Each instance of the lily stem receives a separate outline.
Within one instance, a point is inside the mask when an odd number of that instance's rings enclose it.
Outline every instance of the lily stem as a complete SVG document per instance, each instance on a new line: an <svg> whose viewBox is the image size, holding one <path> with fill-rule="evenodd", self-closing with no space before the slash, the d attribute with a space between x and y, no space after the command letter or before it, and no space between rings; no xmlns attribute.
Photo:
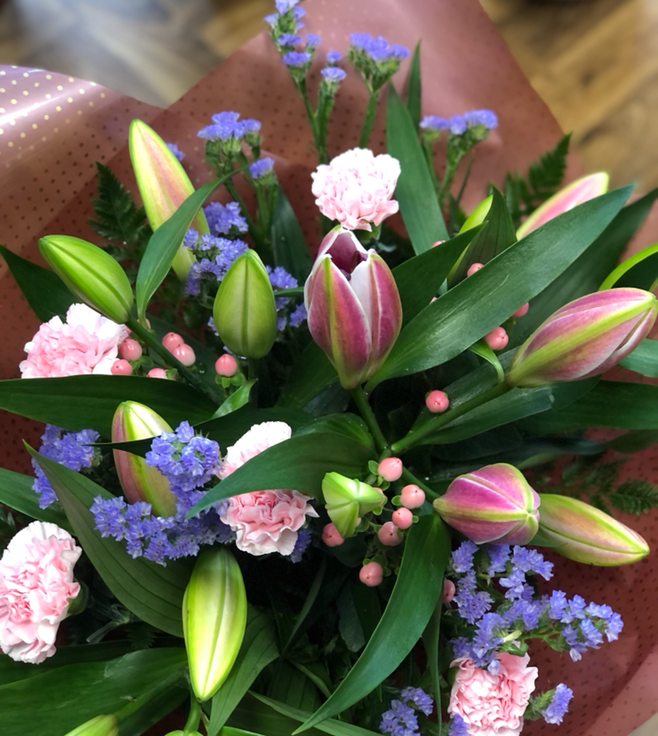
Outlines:
<svg viewBox="0 0 658 736"><path fill-rule="evenodd" d="M192 733L198 731L201 714L201 706L194 694L190 694L190 711L184 727L184 734Z"/></svg>
<svg viewBox="0 0 658 736"><path fill-rule="evenodd" d="M352 389L351 393L360 412L370 431L374 438L379 450L387 455L390 453L389 445L378 423L374 413L370 405L366 395L361 386L357 386L356 388Z"/></svg>

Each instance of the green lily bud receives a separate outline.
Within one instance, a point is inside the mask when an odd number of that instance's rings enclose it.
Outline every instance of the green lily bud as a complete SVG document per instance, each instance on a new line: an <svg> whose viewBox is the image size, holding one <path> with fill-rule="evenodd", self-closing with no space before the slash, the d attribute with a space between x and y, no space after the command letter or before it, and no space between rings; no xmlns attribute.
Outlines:
<svg viewBox="0 0 658 736"><path fill-rule="evenodd" d="M176 499L165 476L156 468L147 464L144 458L127 451L114 449L113 453L117 474L125 495L130 503L141 501L150 503L155 514L164 517L173 516L176 511ZM168 423L154 411L148 407L135 401L125 401L120 404L115 412L112 424L112 442L124 442L151 438L172 430Z"/></svg>
<svg viewBox="0 0 658 736"><path fill-rule="evenodd" d="M132 120L129 131L129 148L132 165L149 223L154 230L164 223L195 190L188 176L178 160L161 137L148 125L140 120ZM172 263L172 267L180 281L185 281L195 257L188 248L181 246ZM190 226L202 235L210 232L204 212L200 209Z"/></svg>
<svg viewBox="0 0 658 736"><path fill-rule="evenodd" d="M532 544L549 546L568 559L600 566L615 566L639 561L651 551L646 541L633 530L602 511L577 499L556 494L539 494L541 499L539 514L539 530Z"/></svg>
<svg viewBox="0 0 658 736"><path fill-rule="evenodd" d="M101 715L87 721L65 735L66 736L118 736L119 732L118 719L112 715Z"/></svg>
<svg viewBox="0 0 658 736"><path fill-rule="evenodd" d="M277 320L274 293L266 270L258 254L253 249L249 249L232 264L221 282L214 302L213 315L216 328L225 345L234 353L250 358L262 358L270 351L277 333Z"/></svg>
<svg viewBox="0 0 658 736"><path fill-rule="evenodd" d="M198 557L183 599L183 627L192 688L199 701L208 700L217 692L229 674L237 657L245 633L247 614L247 601L243 578L237 562L226 549L212 548L203 551Z"/></svg>
<svg viewBox="0 0 658 736"><path fill-rule="evenodd" d="M333 471L325 475L322 482L322 490L325 502L325 507L330 518L341 537L346 538L353 535L360 518L365 514L377 510L381 510L386 499L381 490L358 480L353 480Z"/></svg>
<svg viewBox="0 0 658 736"><path fill-rule="evenodd" d="M133 304L133 293L127 276L117 261L96 245L75 237L63 235L50 235L39 240L39 249L44 258L70 290L83 301L106 317L118 323L126 323Z"/></svg>

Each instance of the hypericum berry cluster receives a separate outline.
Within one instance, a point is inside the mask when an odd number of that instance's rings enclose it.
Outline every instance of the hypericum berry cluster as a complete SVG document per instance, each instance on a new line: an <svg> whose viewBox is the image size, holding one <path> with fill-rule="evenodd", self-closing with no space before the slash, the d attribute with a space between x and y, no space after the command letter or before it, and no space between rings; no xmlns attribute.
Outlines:
<svg viewBox="0 0 658 736"><path fill-rule="evenodd" d="M393 736L417 736L421 734L418 718L418 713L427 716L432 714L434 707L434 701L422 688L407 687L400 692L400 697L391 701L389 710L385 711L382 715L379 727L381 733Z"/></svg>

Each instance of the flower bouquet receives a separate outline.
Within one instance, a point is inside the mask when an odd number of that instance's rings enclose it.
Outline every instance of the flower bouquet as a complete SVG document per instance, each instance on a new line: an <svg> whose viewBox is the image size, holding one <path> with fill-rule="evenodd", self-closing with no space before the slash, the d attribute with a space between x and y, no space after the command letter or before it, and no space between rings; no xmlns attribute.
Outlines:
<svg viewBox="0 0 658 736"><path fill-rule="evenodd" d="M640 451L653 441L657 427L654 386L600 377L618 364L645 376L655 376L655 247L616 264L656 197L653 193L626 206L630 187L608 192L608 177L598 173L563 186L569 139L562 139L523 174L514 170L477 193L468 175L499 123L494 112L481 108L446 117L421 114L421 54L363 31L351 34L347 53L320 50L320 37L303 29L304 9L293 0L278 0L269 23L271 44L306 117L317 167L300 182L317 206L313 224L302 227L303 210L281 184L265 123L221 109L198 131L208 165L206 182L186 162L173 126L163 140L150 113L132 122L127 137L138 197L103 163L87 192L95 240L49 232L38 240L47 269L3 247L2 255L41 325L26 346L19 379L0 381L0 408L46 423L39 447L27 445L34 473L0 472L4 550L0 564L0 688L2 733L140 735L171 711L185 712L176 734L237 736L411 734L511 736L534 720L566 725L572 692L567 663L623 635L621 616L604 600L550 586L556 559L606 568L638 562L650 552L644 538L610 514L613 509L640 514L658 505L657 490L639 479L616 483L619 463L603 453ZM342 84L362 84L366 102L358 137L336 155L329 154ZM371 151L378 105L385 105L386 153ZM546 648L560 653L559 674L538 669ZM403 95L389 84L409 55ZM603 437L584 433L592 425L623 430ZM317 85L309 69L324 58ZM48 720L25 718L28 707Z"/></svg>

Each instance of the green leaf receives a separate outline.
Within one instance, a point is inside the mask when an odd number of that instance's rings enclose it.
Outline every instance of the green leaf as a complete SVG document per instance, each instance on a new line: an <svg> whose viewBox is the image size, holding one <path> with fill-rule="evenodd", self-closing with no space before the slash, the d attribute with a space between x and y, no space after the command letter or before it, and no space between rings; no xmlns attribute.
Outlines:
<svg viewBox="0 0 658 736"><path fill-rule="evenodd" d="M124 707L125 712L130 708L131 712L121 721L119 731L120 736L143 736L151 726L155 726L167 715L178 708L184 701L189 699L189 688L184 679L171 676L169 680L174 682L173 686L164 689L164 683L159 683L155 688L139 697L133 702Z"/></svg>
<svg viewBox="0 0 658 736"><path fill-rule="evenodd" d="M643 375L651 377L658 377L658 340L644 339L628 356L621 361L620 365Z"/></svg>
<svg viewBox="0 0 658 736"><path fill-rule="evenodd" d="M79 431L86 428L94 428L106 437L110 437L112 418L119 403L126 400L133 400L147 405L174 426L187 419L192 423L197 423L211 416L215 408L211 402L194 389L185 384L173 381L154 380L146 377L126 376L84 375L52 378L0 380L0 408L13 413L73 431Z"/></svg>
<svg viewBox="0 0 658 736"><path fill-rule="evenodd" d="M172 635L182 637L182 599L189 577L191 568L187 562L170 561L166 567L147 560L142 557L133 559L127 553L124 545L110 538L102 538L95 528L93 516L89 510L95 497L114 498L109 493L86 477L40 454L28 447L29 452L36 460L50 482L64 509L77 538L96 570L110 590L124 606L144 621Z"/></svg>
<svg viewBox="0 0 658 736"><path fill-rule="evenodd" d="M617 266L600 285L600 290L615 287L635 287L650 290L658 275L658 244L648 247L635 254ZM652 193L655 200L656 195Z"/></svg>
<svg viewBox="0 0 658 736"><path fill-rule="evenodd" d="M211 419L220 418L236 411L246 405L249 401L250 393L252 388L256 381L256 378L248 381L231 394L217 409Z"/></svg>
<svg viewBox="0 0 658 736"><path fill-rule="evenodd" d="M421 119L421 71L420 58L421 42L419 39L414 50L408 75L406 88L407 94L407 107L415 130L417 130Z"/></svg>
<svg viewBox="0 0 658 736"><path fill-rule="evenodd" d="M417 131L409 112L392 85L388 85L387 118L386 124L388 153L400 162L401 170L395 193L400 206L400 212L412 244L415 253L418 254L430 249L433 243L439 240L447 240L449 236L438 203L428 167L419 142Z"/></svg>
<svg viewBox="0 0 658 736"><path fill-rule="evenodd" d="M534 330L563 305L577 298L596 291L603 280L617 264L621 255L634 234L647 215L651 206L658 196L658 188L630 205L622 209L589 248L547 288L530 302L530 309L524 317L517 320L511 335L511 343L517 345L528 337Z"/></svg>
<svg viewBox="0 0 658 736"><path fill-rule="evenodd" d="M246 695L231 716L229 726L233 728L243 729L248 733L254 732L268 736L291 736L299 721L285 715L259 700L253 691ZM316 728L311 731L311 736L319 736L322 732ZM220 736L224 736L223 730Z"/></svg>
<svg viewBox="0 0 658 736"><path fill-rule="evenodd" d="M435 610L423 635L423 641L427 656L433 692L432 695L436 702L440 702L441 696L439 664L440 642L440 628L442 609L443 604L440 600L436 605ZM441 726L441 709L438 709L438 717L439 729Z"/></svg>
<svg viewBox="0 0 658 736"><path fill-rule="evenodd" d="M443 576L450 548L449 537L441 519L435 514L420 517L419 523L413 526L406 538L402 561L392 593L385 610L375 630L358 660L328 700L294 733L300 733L314 726L321 728L324 720L341 712L366 696L398 667L420 638L432 616L443 589Z"/></svg>
<svg viewBox="0 0 658 736"><path fill-rule="evenodd" d="M298 434L261 452L208 491L189 513L193 515L222 499L243 493L270 488L292 488L317 498L321 498L321 484L325 474L334 471L351 478L363 477L367 472L367 462L377 456L372 448L355 440L353 435L315 427L307 433Z"/></svg>
<svg viewBox="0 0 658 736"><path fill-rule="evenodd" d="M296 636L314 604L320 591L325 576L326 568L326 557L323 556L319 569L308 592L301 610L296 619L283 651L282 657L296 640Z"/></svg>
<svg viewBox="0 0 658 736"><path fill-rule="evenodd" d="M275 265L284 267L302 285L306 280L311 270L312 262L300 225L289 201L283 189L279 187L273 216L271 236Z"/></svg>
<svg viewBox="0 0 658 736"><path fill-rule="evenodd" d="M301 670L295 667L291 662L279 659L271 669L271 676L267 694L268 698L282 703L289 707L304 710L312 713L318 707L320 700L320 694L314 682Z"/></svg>
<svg viewBox="0 0 658 736"><path fill-rule="evenodd" d="M595 427L609 427L639 430L651 430L658 429L658 385L626 383L610 381L600 381L595 388L576 401L562 409L550 411L522 421L520 425L523 429L539 434L543 434Z"/></svg>
<svg viewBox="0 0 658 736"><path fill-rule="evenodd" d="M25 298L37 317L43 322L48 322L53 316L58 316L64 319L69 306L79 300L69 290L54 272L31 262L15 254L4 246L0 244L0 251Z"/></svg>
<svg viewBox="0 0 658 736"><path fill-rule="evenodd" d="M220 731L235 708L242 699L258 675L264 668L278 657L275 633L269 616L250 606L245 634L237 659L227 679L212 699L211 715L208 730L208 736L215 736Z"/></svg>
<svg viewBox="0 0 658 736"><path fill-rule="evenodd" d="M468 348L469 350L480 357L492 366L496 372L496 374L498 381L504 380L504 370L496 354L483 338Z"/></svg>
<svg viewBox="0 0 658 736"><path fill-rule="evenodd" d="M326 387L338 380L336 371L324 353L315 342L311 341L297 361L293 364L288 381L284 384L278 402L279 406L301 409Z"/></svg>
<svg viewBox="0 0 658 736"><path fill-rule="evenodd" d="M383 380L420 371L444 363L460 353L510 317L522 305L544 289L578 257L593 242L620 210L631 189L626 187L591 200L553 219L504 251L482 268L424 309L402 331L389 357L368 385L368 391Z"/></svg>
<svg viewBox="0 0 658 736"><path fill-rule="evenodd" d="M40 521L53 523L70 532L71 528L65 514L58 508L53 506L43 509L39 508L39 498L37 494L32 488L34 477L14 472L0 467L0 502L21 513Z"/></svg>
<svg viewBox="0 0 658 736"><path fill-rule="evenodd" d="M112 713L148 693L153 697L163 690L169 690L173 682L185 678L186 656L183 648L160 648L131 653L114 660L74 664L54 669L39 670L39 675L0 687L0 732L4 734L20 734L24 736L62 736L82 723L99 714ZM131 736L136 733L122 725L121 735Z"/></svg>
<svg viewBox="0 0 658 736"><path fill-rule="evenodd" d="M658 507L658 489L649 482L637 479L624 481L607 497L611 504L616 508L627 513L632 513L638 515L642 513L646 513L652 509Z"/></svg>
<svg viewBox="0 0 658 736"><path fill-rule="evenodd" d="M140 264L135 285L136 307L140 320L144 321L146 308L151 298L166 276L189 227L206 198L232 176L234 172L219 179L210 182L194 192L184 201L172 216L156 229L149 241Z"/></svg>
<svg viewBox="0 0 658 736"><path fill-rule="evenodd" d="M472 240L485 225L480 225L456 236L439 245L405 261L394 269L393 273L399 292L402 304L403 314L403 324L407 323L428 305L447 277L449 272Z"/></svg>

